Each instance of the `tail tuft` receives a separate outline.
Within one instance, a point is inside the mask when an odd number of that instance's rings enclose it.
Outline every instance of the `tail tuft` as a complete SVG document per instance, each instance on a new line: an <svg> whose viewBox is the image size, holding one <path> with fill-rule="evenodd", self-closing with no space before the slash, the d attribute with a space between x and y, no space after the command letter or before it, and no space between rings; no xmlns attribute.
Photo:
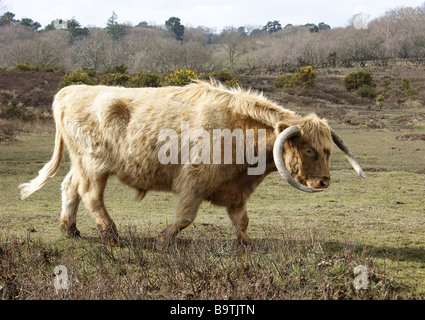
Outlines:
<svg viewBox="0 0 425 320"><path fill-rule="evenodd" d="M29 183L24 183L18 186L20 187L18 187L20 190L21 196L21 200L23 200L30 196L32 193L36 191L34 188L32 183L31 182Z"/></svg>

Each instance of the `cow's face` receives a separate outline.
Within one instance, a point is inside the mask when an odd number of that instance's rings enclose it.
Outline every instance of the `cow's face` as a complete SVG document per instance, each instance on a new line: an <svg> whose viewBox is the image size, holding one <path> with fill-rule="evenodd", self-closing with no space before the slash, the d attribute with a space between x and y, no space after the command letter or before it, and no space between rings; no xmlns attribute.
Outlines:
<svg viewBox="0 0 425 320"><path fill-rule="evenodd" d="M284 157L286 166L291 175L300 183L310 188L317 188L321 189L326 188L330 185L330 178L329 165L332 148L332 139L330 133L326 135L318 137L314 134L312 135L306 134L290 139L286 141Z"/></svg>

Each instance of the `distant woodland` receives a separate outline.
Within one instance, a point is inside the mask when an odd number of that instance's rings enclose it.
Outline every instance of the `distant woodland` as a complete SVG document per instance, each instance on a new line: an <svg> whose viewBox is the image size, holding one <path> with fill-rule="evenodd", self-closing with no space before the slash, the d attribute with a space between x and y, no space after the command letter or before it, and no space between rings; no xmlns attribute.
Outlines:
<svg viewBox="0 0 425 320"><path fill-rule="evenodd" d="M131 73L142 71L164 72L184 68L203 70L216 70L226 68L234 70L276 72L290 72L302 66L327 67L362 67L369 63L385 66L393 59L407 59L416 63L423 63L425 59L425 3L417 8L407 7L389 10L383 16L366 22L366 17L353 16L350 26L343 28L333 28L325 23L298 25L284 24L278 21L269 21L263 26L251 26L229 27L218 33L206 27L185 27L184 22L177 17L171 17L162 25L153 25L143 22L133 25L120 23L118 16L113 12L110 18L105 18L105 28L84 27L78 21L78 17L68 20L57 19L44 27L30 18L17 18L13 12L2 12L0 18L0 68L11 68L24 61L33 65L62 67L68 70L74 70L86 67L101 71L118 64L125 64Z"/></svg>

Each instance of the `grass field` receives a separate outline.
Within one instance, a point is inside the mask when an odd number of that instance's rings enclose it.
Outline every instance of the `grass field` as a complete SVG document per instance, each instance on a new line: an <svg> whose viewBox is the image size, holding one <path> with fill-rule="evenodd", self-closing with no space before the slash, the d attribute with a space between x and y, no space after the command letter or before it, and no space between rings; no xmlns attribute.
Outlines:
<svg viewBox="0 0 425 320"><path fill-rule="evenodd" d="M248 230L255 245L248 249L239 246L226 212L207 203L203 204L194 223L180 234L177 241L164 252L157 251L154 238L172 219L174 200L173 194L150 192L142 202L134 200L135 192L111 178L106 191L106 205L120 232L119 247L111 247L101 242L93 220L82 204L78 214L78 225L84 240L67 240L59 230L59 216L61 205L60 185L69 168L69 161L66 156L58 175L24 202L19 198L18 185L34 178L41 167L50 159L54 141L54 133L43 133L42 127L36 132L16 136L18 141L0 145L0 299L425 299L425 141L420 137L425 131L423 104L411 101L398 108L371 108L370 104L347 105L327 104L323 111L321 101L315 99L307 111L292 101L291 107L301 113L311 111L330 114L335 110L344 110L344 120L337 114L329 123L345 140L365 170L367 179L359 178L336 147L331 160L332 185L328 191L317 194L306 194L291 188L277 173L271 175L261 184L248 203L250 222ZM68 290L55 289L55 268L59 265L66 266L68 274ZM355 289L358 278L353 269L360 265L366 266L367 289ZM366 125L371 117L384 124L378 127ZM299 96L296 101L303 101L310 98ZM324 94L318 83L318 94ZM293 99L287 95L281 99Z"/></svg>

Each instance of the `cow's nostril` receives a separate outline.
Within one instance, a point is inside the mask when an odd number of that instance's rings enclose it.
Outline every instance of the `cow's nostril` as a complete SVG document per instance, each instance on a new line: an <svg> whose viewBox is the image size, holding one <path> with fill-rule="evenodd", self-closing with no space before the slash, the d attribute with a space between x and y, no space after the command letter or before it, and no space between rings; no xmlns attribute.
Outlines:
<svg viewBox="0 0 425 320"><path fill-rule="evenodd" d="M330 183L330 179L327 177L323 177L325 178L322 178L320 182L320 186L323 188L325 188L329 187Z"/></svg>

